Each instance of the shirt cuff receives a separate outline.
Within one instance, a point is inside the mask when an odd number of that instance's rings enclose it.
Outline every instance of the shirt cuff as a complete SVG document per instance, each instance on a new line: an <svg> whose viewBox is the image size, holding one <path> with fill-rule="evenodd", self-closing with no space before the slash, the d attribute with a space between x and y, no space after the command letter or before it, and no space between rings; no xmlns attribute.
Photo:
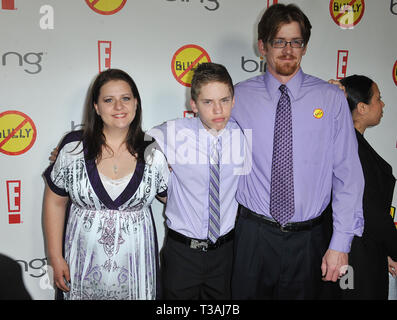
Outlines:
<svg viewBox="0 0 397 320"><path fill-rule="evenodd" d="M340 232L334 230L330 243L329 248L330 249L341 252L348 253L350 252L351 247L351 243L353 239L354 235Z"/></svg>

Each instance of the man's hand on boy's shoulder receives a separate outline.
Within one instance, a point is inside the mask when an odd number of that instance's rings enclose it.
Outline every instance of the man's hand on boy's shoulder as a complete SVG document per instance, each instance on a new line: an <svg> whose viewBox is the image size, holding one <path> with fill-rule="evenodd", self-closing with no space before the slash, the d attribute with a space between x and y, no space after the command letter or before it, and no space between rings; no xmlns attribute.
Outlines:
<svg viewBox="0 0 397 320"><path fill-rule="evenodd" d="M51 163L55 162L56 159L59 151L57 147L53 149L50 155L49 159Z"/></svg>

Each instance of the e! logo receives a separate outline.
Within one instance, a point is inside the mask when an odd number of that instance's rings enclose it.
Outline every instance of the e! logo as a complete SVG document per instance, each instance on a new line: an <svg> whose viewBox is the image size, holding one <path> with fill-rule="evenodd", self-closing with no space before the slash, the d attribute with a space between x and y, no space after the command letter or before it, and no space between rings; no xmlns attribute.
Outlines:
<svg viewBox="0 0 397 320"><path fill-rule="evenodd" d="M111 41L98 41L98 56L99 72L101 72L107 69L111 68Z"/></svg>
<svg viewBox="0 0 397 320"><path fill-rule="evenodd" d="M19 180L13 180L11 181L6 181L7 189L8 210L9 214L9 224L17 224L21 223L21 213L20 215L21 207L21 181Z"/></svg>
<svg viewBox="0 0 397 320"><path fill-rule="evenodd" d="M346 77L347 65L348 57L348 53L350 53L346 50L338 50L337 69L336 79L342 79Z"/></svg>
<svg viewBox="0 0 397 320"><path fill-rule="evenodd" d="M183 117L186 118L192 118L196 117L196 114L192 111L187 110L183 112Z"/></svg>
<svg viewBox="0 0 397 320"><path fill-rule="evenodd" d="M6 10L16 10L15 5L15 0L2 0L1 3L1 9Z"/></svg>

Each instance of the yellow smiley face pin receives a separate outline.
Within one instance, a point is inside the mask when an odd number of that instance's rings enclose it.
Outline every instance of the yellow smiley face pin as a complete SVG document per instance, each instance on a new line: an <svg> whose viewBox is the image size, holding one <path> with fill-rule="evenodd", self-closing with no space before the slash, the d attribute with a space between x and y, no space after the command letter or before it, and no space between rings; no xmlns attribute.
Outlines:
<svg viewBox="0 0 397 320"><path fill-rule="evenodd" d="M321 119L323 117L324 113L322 109L318 108L314 110L313 115L316 119Z"/></svg>

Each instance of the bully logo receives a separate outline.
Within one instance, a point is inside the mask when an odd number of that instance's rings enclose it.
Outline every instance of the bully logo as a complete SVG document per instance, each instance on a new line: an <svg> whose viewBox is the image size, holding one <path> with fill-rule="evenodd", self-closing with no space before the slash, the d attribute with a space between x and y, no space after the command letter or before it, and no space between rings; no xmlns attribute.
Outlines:
<svg viewBox="0 0 397 320"><path fill-rule="evenodd" d="M1 113L0 114L0 152L4 154L13 156L20 155L28 151L32 147L35 142L37 134L37 131L34 123L30 117L23 113L18 111L6 111Z"/></svg>
<svg viewBox="0 0 397 320"><path fill-rule="evenodd" d="M338 50L337 61L337 69L336 78L338 79L342 79L346 77L347 68L347 64L349 51L347 50Z"/></svg>
<svg viewBox="0 0 397 320"><path fill-rule="evenodd" d="M121 10L124 6L126 4L127 0L85 0L87 4L93 11L102 15L112 15L116 13Z"/></svg>
<svg viewBox="0 0 397 320"><path fill-rule="evenodd" d="M15 5L15 0L2 0L1 3L1 9L6 10L16 10Z"/></svg>
<svg viewBox="0 0 397 320"><path fill-rule="evenodd" d="M321 119L323 117L324 113L322 109L320 108L316 108L313 112L313 116L317 119Z"/></svg>
<svg viewBox="0 0 397 320"><path fill-rule="evenodd" d="M9 218L9 224L20 224L21 222L21 181L19 180L8 180L10 181L6 181L7 191L8 208Z"/></svg>
<svg viewBox="0 0 397 320"><path fill-rule="evenodd" d="M99 72L101 72L107 69L111 68L111 41L98 41L98 56Z"/></svg>
<svg viewBox="0 0 397 320"><path fill-rule="evenodd" d="M207 52L201 47L197 45L190 44L184 46L177 50L172 59L171 65L171 69L174 76L177 81L181 84L187 87L191 87L191 83L194 71L195 68L202 63L211 62L211 60Z"/></svg>
<svg viewBox="0 0 397 320"><path fill-rule="evenodd" d="M329 7L330 14L334 22L343 29L353 29L355 25L357 25L361 20L364 14L365 10L365 5L364 0L331 0Z"/></svg>
<svg viewBox="0 0 397 320"><path fill-rule="evenodd" d="M394 82L396 85L397 87L397 59L396 61L393 68L393 78Z"/></svg>

